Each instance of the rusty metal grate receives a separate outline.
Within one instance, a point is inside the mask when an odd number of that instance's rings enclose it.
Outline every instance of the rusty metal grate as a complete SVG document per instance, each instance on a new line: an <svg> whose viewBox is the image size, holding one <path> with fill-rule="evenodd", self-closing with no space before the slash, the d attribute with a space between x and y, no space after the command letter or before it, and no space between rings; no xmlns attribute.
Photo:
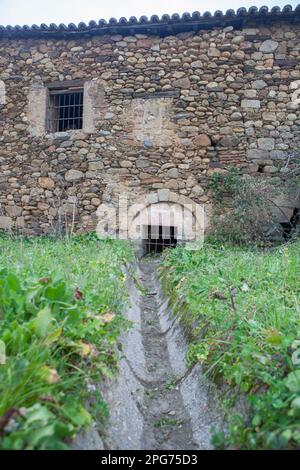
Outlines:
<svg viewBox="0 0 300 470"><path fill-rule="evenodd" d="M158 226L148 225L146 228L147 238L144 239L144 250L145 254L152 253L160 253L166 248L174 247L177 245L176 232L176 228L172 226L164 226L160 225Z"/></svg>
<svg viewBox="0 0 300 470"><path fill-rule="evenodd" d="M50 91L49 96L48 127L51 132L61 132L74 129L82 129L83 121L83 89L75 90L62 90Z"/></svg>

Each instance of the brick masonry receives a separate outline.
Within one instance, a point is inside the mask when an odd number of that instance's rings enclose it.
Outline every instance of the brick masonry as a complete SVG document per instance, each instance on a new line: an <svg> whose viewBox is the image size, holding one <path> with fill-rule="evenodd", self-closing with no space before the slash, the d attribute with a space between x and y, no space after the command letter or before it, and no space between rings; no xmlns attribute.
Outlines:
<svg viewBox="0 0 300 470"><path fill-rule="evenodd" d="M280 176L280 163L299 147L300 63L300 25L282 21L277 23L240 29L218 27L198 32L186 32L163 37L141 34L129 36L111 35L59 39L29 38L0 38L0 228L19 229L26 234L54 232L58 224L73 218L77 232L95 229L97 207L102 203L116 203L119 191L127 191L132 201L152 191L166 189L210 207L210 194L207 188L208 178L214 172L223 172L233 165L245 173ZM82 130L51 134L47 132L46 121L48 84L55 81L84 80L84 113Z"/></svg>

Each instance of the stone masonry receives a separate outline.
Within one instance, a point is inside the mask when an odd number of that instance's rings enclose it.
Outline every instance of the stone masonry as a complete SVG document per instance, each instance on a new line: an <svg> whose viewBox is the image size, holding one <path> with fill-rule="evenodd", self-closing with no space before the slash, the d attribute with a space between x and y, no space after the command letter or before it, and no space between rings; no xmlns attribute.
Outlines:
<svg viewBox="0 0 300 470"><path fill-rule="evenodd" d="M124 28L124 33L73 35L68 32L57 37L34 34L21 37L13 32L0 38L0 228L17 229L26 234L53 233L59 223L72 219L78 232L95 228L97 207L104 202L114 202L120 191L126 190L133 200L152 191L166 189L210 207L208 177L214 172L223 172L233 165L248 174L281 175L278 164L300 147L300 24L293 15L293 21L282 18L266 22L253 19L240 25L213 25L209 28L156 34L154 28L146 34ZM82 81L84 90L83 129L49 134L46 118L49 84L75 81Z"/></svg>

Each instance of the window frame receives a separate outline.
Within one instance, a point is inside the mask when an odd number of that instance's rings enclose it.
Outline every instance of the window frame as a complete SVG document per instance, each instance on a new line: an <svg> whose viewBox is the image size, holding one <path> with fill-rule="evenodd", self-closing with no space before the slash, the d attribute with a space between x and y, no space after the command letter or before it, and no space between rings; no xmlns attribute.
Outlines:
<svg viewBox="0 0 300 470"><path fill-rule="evenodd" d="M48 92L47 95L47 105L46 128L47 132L54 133L59 132L78 131L82 131L84 127L84 81L80 80L74 80L70 81L55 82L46 84ZM77 92L82 93L82 105L78 105L82 107L82 112L80 117L81 121L81 127L74 129L59 130L59 127L57 130L58 119L57 117L53 118L52 113L54 112L54 108L53 103L56 96L62 95L73 94Z"/></svg>

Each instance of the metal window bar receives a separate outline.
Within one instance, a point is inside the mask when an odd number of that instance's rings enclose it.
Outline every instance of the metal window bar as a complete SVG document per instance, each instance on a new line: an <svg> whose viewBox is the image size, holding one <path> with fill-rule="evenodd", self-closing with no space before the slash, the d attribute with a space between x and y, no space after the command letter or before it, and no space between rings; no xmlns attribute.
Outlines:
<svg viewBox="0 0 300 470"><path fill-rule="evenodd" d="M176 230L175 226L163 226L161 225L157 226L147 225L147 238L145 241L145 253L161 253L165 247L166 248L174 247L177 245Z"/></svg>
<svg viewBox="0 0 300 470"><path fill-rule="evenodd" d="M61 132L74 129L82 129L83 121L83 89L78 90L70 90L50 91L49 96L49 110L48 114L49 118L49 130L53 132Z"/></svg>

